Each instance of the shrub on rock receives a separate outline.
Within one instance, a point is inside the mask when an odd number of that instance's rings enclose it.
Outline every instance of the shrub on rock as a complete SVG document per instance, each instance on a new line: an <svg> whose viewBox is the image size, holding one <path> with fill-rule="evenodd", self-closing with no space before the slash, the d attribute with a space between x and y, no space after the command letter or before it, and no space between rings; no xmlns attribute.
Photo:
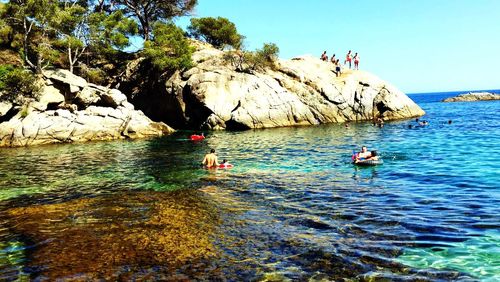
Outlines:
<svg viewBox="0 0 500 282"><path fill-rule="evenodd" d="M0 93L3 93L0 97L1 100L5 101L22 103L26 99L31 98L35 98L39 95L40 89L40 85L36 83L36 79L35 75L31 72L22 68L17 68L7 65L2 65L0 68Z"/></svg>

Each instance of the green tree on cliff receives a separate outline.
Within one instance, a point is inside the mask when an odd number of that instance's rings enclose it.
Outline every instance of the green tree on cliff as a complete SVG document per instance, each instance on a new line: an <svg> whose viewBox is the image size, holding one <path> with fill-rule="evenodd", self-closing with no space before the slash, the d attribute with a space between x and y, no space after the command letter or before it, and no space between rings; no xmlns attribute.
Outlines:
<svg viewBox="0 0 500 282"><path fill-rule="evenodd" d="M121 10L113 11L98 11L103 10L105 1L99 2L95 2L93 6L87 6L87 2L79 0L65 0L60 2L60 9L57 15L54 27L57 31L58 39L56 42L57 47L63 48L67 63L72 73L74 66L85 52L92 51L94 57L107 56L113 56L117 50L122 50L130 45L129 37L138 33L138 27L134 20L126 18Z"/></svg>
<svg viewBox="0 0 500 282"><path fill-rule="evenodd" d="M137 19L140 25L140 30L145 41L151 39L151 30L156 21L164 21L169 20L175 17L186 15L193 10L197 3L197 0L112 0L112 2L125 11L127 15L131 15Z"/></svg>
<svg viewBox="0 0 500 282"><path fill-rule="evenodd" d="M138 33L138 28L134 20L125 18L121 11L116 11L109 14L102 12L92 12L90 9L75 5L68 6L66 1L63 8L60 10L56 27L58 38L56 42L56 46L64 49L67 63L71 72L82 55L90 49L93 51L94 57L114 55L117 50L122 50L130 45L129 37Z"/></svg>
<svg viewBox="0 0 500 282"><path fill-rule="evenodd" d="M194 50L194 48L190 46L189 42L184 35L184 31L172 23L166 23L157 22L153 28L153 40L146 41L144 47L144 54L152 63L155 67L161 71L169 70L182 69L188 68L192 66L191 56Z"/></svg>
<svg viewBox="0 0 500 282"><path fill-rule="evenodd" d="M14 0L8 2L4 18L5 22L12 28L16 40L20 41L22 56L25 64L38 73L56 59L57 54L52 48L51 41L55 36L55 31L51 26L52 20L55 18L57 10L57 1L53 0Z"/></svg>
<svg viewBox="0 0 500 282"><path fill-rule="evenodd" d="M13 47L19 46L25 65L39 73L51 63L56 62L60 65L67 65L70 71L73 72L74 67L79 61L82 55L91 49L94 56L111 54L116 50L121 50L129 46L129 37L138 33L138 27L134 20L126 18L121 10L113 11L104 11L106 5L102 5L102 12L94 12L101 9L96 6L108 2L104 1L62 0L14 0L6 4L4 12L0 11L0 23L6 23L0 27L0 44L7 44L9 40L14 42Z"/></svg>
<svg viewBox="0 0 500 282"><path fill-rule="evenodd" d="M88 15L87 11L88 11L87 7L83 6L85 3L80 4L78 0L76 1L68 1L60 2L56 14L53 19L52 27L56 30L57 35L57 40L53 40L53 44L58 47L63 49L70 72L73 72L74 66L86 50L86 33Z"/></svg>
<svg viewBox="0 0 500 282"><path fill-rule="evenodd" d="M131 36L138 34L138 26L135 21L126 17L125 16L122 11L115 11L110 13L100 12L92 13L89 17L89 31L90 35L89 37L93 51L100 54L112 55L116 54L116 50L122 50L130 46L130 40Z"/></svg>
<svg viewBox="0 0 500 282"><path fill-rule="evenodd" d="M29 71L22 68L19 68L8 65L0 65L0 102L5 101L13 102L19 104L23 104L26 99L31 99L37 97L40 89L39 83L36 83L36 78L33 73Z"/></svg>
<svg viewBox="0 0 500 282"><path fill-rule="evenodd" d="M202 40L213 45L217 48L223 49L227 46L231 46L239 50L245 37L239 34L238 33L235 24L230 21L226 18L220 17L215 18L211 17L206 17L204 18L195 18L191 19L191 23L188 27L188 31L191 36L199 40Z"/></svg>
<svg viewBox="0 0 500 282"><path fill-rule="evenodd" d="M12 28L9 26L7 21L5 20L7 16L6 11L6 6L5 4L0 2L0 46L4 46L11 47L11 43L12 43L14 39L13 36Z"/></svg>

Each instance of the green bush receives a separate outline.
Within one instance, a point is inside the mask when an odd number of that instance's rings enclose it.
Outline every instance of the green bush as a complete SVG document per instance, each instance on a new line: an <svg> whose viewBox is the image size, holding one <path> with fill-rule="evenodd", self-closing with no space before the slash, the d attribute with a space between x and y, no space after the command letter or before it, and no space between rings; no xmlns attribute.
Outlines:
<svg viewBox="0 0 500 282"><path fill-rule="evenodd" d="M245 72L257 70L270 69L275 69L275 63L278 57L279 49L277 45L273 43L265 43L262 48L257 50L253 52L230 51L225 53L224 57L223 57L225 61L230 63L237 71L241 71Z"/></svg>
<svg viewBox="0 0 500 282"><path fill-rule="evenodd" d="M107 74L105 71L99 68L88 68L84 65L81 66L80 72L81 76L85 78L88 82L93 83L98 85L102 85L106 82Z"/></svg>
<svg viewBox="0 0 500 282"><path fill-rule="evenodd" d="M6 76L11 72L12 72L13 68L11 65L0 65L0 91L2 91L6 86L4 81Z"/></svg>
<svg viewBox="0 0 500 282"><path fill-rule="evenodd" d="M203 18L195 18L191 19L191 24L188 28L189 35L199 40L202 40L213 45L217 48L223 49L227 46L231 46L236 49L240 49L244 38L242 35L238 34L235 24L231 22L226 18L220 17L215 18L211 17L207 17Z"/></svg>
<svg viewBox="0 0 500 282"><path fill-rule="evenodd" d="M40 92L40 88L36 81L35 75L31 72L22 68L17 68L7 65L2 65L0 68L0 90L3 94L0 98L11 102L15 102L22 103L25 99L30 98L37 98Z"/></svg>
<svg viewBox="0 0 500 282"><path fill-rule="evenodd" d="M171 23L166 24L158 22L154 25L153 34L153 40L149 41L149 40L144 43L144 54L159 71L169 71L190 68L193 64L191 59L194 49L189 43L189 42L185 37L182 29Z"/></svg>

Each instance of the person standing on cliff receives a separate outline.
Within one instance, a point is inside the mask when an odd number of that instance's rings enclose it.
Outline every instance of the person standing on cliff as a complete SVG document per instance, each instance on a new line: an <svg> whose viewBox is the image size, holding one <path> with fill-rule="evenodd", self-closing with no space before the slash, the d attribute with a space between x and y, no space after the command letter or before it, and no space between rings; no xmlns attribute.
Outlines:
<svg viewBox="0 0 500 282"><path fill-rule="evenodd" d="M322 61L327 61L328 60L328 56L326 54L327 51L324 51L321 56L322 57L320 57Z"/></svg>
<svg viewBox="0 0 500 282"><path fill-rule="evenodd" d="M353 59L354 61L354 68L355 70L359 70L359 56L357 52L356 52Z"/></svg>
<svg viewBox="0 0 500 282"><path fill-rule="evenodd" d="M331 57L330 62L334 64L336 63L336 57L335 59L336 55L337 54L333 54Z"/></svg>
<svg viewBox="0 0 500 282"><path fill-rule="evenodd" d="M339 59L337 59L335 63L335 67L336 65L335 69L336 77L339 77L341 74L341 65Z"/></svg>
<svg viewBox="0 0 500 282"><path fill-rule="evenodd" d="M346 61L345 59L344 64L345 66L348 61L349 64L349 69L351 69L352 56L352 52L353 51L349 50L346 56Z"/></svg>

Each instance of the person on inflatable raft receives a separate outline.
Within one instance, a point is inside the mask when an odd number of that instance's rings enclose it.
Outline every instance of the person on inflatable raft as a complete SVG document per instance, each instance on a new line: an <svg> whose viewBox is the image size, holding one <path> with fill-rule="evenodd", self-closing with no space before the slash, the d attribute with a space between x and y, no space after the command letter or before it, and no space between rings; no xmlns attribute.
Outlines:
<svg viewBox="0 0 500 282"><path fill-rule="evenodd" d="M360 152L353 154L352 158L353 162L353 163L358 164L368 161L378 161L379 159L377 151L374 150L370 152L368 151L366 146L363 146Z"/></svg>

